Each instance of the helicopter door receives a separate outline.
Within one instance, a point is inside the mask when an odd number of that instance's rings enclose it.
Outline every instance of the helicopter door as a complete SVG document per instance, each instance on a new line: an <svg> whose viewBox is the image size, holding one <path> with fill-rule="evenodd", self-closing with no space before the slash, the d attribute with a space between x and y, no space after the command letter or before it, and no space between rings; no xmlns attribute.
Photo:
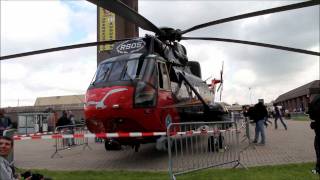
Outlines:
<svg viewBox="0 0 320 180"><path fill-rule="evenodd" d="M171 124L174 115L173 110L172 108L160 108L162 107L170 105L172 105L175 103L173 99L170 84L170 80L168 71L165 63L160 61L159 60L157 64L158 74L158 88L159 86L158 93L158 106L160 109L160 113L161 123L163 127L166 127L170 122Z"/></svg>

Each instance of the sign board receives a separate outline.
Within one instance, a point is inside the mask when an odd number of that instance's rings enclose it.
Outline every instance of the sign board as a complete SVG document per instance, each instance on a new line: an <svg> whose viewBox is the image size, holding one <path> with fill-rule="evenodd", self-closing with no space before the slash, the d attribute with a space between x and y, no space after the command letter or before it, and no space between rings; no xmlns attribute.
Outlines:
<svg viewBox="0 0 320 180"><path fill-rule="evenodd" d="M115 32L115 14L109 11L102 8L98 8L99 13L98 20L98 31L99 29L98 41L103 41L114 40L116 35ZM98 52L107 51L112 50L113 46L112 44L109 44L105 45L100 45L98 48Z"/></svg>

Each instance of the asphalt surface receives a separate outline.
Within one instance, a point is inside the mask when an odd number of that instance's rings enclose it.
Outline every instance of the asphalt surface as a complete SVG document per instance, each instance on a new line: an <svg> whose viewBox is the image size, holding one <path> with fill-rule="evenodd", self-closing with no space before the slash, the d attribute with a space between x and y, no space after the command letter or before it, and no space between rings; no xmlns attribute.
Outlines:
<svg viewBox="0 0 320 180"><path fill-rule="evenodd" d="M34 140L16 141L14 153L15 164L18 168L33 169L66 170L103 170L107 169L148 171L166 171L168 168L168 153L155 150L155 144L142 145L139 152L135 152L130 146L120 151L110 151L106 152L104 148L104 144L99 143L95 143L93 139L90 139L89 144L90 148L83 148L83 146L73 147L70 149L59 151L60 158L57 154L53 159L51 156L55 151L54 140ZM240 136L240 149L245 149L240 155L240 162L246 166L256 166L308 162L315 162L315 152L313 147L314 133L309 126L309 122L285 120L288 126L288 130L284 129L281 124L278 124L279 128L275 130L272 124L266 129L267 138L265 146L258 146L252 145L247 148L248 142L244 135L244 129L242 129ZM183 163L194 162L195 157L185 157L189 160ZM251 133L253 136L254 128L251 126ZM217 154L224 154L224 152L218 152Z"/></svg>

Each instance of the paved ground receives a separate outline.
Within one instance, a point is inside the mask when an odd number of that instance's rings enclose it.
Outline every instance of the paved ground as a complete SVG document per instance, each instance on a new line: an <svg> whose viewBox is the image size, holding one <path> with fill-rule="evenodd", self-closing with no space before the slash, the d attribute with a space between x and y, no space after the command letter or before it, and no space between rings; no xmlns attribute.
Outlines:
<svg viewBox="0 0 320 180"><path fill-rule="evenodd" d="M103 144L90 143L91 150L87 149L83 150L82 147L75 147L70 150L64 150L58 153L64 158L50 158L54 151L54 141L46 140L29 140L25 141L15 141L15 158L16 166L22 168L37 168L55 170L83 170L108 169L151 170L161 170L166 171L168 167L168 160L166 152L160 152L155 149L154 144L143 145L138 153L129 148L116 152L106 152ZM305 162L314 162L315 158L315 153L313 147L314 133L309 127L309 122L295 121L286 121L289 127L286 132L282 126L277 130L269 126L267 129L267 144L264 146L258 146L249 148L241 154L241 161L244 165L249 166L281 164ZM241 147L248 145L247 141L241 142ZM243 140L243 135L240 135L240 140Z"/></svg>

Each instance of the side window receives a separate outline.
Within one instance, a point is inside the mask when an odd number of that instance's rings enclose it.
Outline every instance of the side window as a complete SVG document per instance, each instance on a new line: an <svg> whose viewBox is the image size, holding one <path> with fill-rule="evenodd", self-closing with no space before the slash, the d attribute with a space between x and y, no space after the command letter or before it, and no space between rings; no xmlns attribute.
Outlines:
<svg viewBox="0 0 320 180"><path fill-rule="evenodd" d="M158 67L159 83L159 88L162 89L170 90L170 80L168 72L166 66L166 64L162 62L158 62Z"/></svg>

